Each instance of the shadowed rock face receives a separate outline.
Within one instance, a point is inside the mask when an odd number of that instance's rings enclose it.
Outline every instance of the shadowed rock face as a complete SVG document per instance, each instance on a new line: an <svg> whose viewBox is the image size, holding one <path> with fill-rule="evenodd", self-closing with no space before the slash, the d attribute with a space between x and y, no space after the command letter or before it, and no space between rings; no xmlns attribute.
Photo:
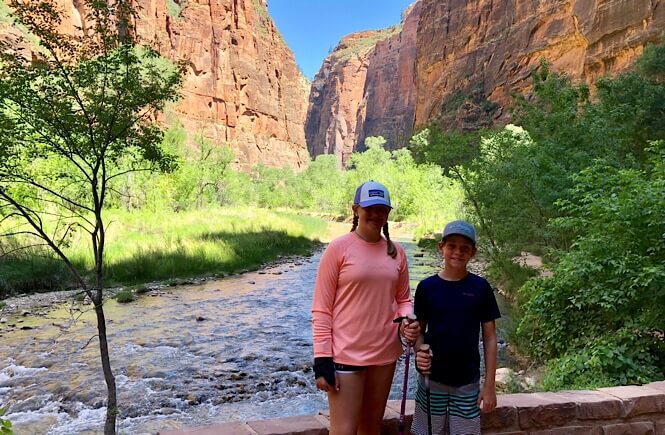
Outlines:
<svg viewBox="0 0 665 435"><path fill-rule="evenodd" d="M413 73L416 49L416 33L418 24L419 2L406 11L402 25L380 31L359 32L345 37L324 61L323 65L313 80L310 95L310 101L305 131L309 151L312 156L323 154L335 154L342 164L352 152L364 149L365 137L382 135L386 140L386 148L393 149L403 146L410 136L414 113L415 95Z"/></svg>
<svg viewBox="0 0 665 435"><path fill-rule="evenodd" d="M179 103L169 108L165 122L178 117L191 139L198 133L215 143L230 145L236 154L235 166L246 169L259 162L271 166L287 165L297 169L310 160L305 144L304 129L308 98L309 83L299 71L292 53L279 34L267 12L265 0L135 0L140 9L136 25L140 37L157 41L161 54L173 60L187 59L188 68L183 88L183 96ZM68 17L63 23L63 29L72 32L85 25L85 9L82 0L58 0Z"/></svg>
<svg viewBox="0 0 665 435"><path fill-rule="evenodd" d="M325 153L336 154L343 160L353 151L362 150L365 137L382 135L387 139L386 148L393 149L406 145L413 130L436 121L446 128L472 130L509 122L509 113L503 109L512 102L511 93L529 93L531 84L530 73L545 58L554 70L565 71L571 78L592 84L601 75L612 75L628 69L647 43L658 41L665 28L665 2L656 0L419 0L407 12L402 31L380 41L351 58L338 56L336 52L348 50L349 38L357 38L358 33L345 38L325 62L312 84L306 132L308 147L312 156Z"/></svg>
<svg viewBox="0 0 665 435"><path fill-rule="evenodd" d="M612 75L629 68L648 42L656 41L665 28L665 3L648 0L518 0L503 1L481 0L421 0L423 4L417 38L416 80L417 96L415 126L419 127L433 120L440 120L443 126L474 129L490 125L496 120L507 122L508 114L500 109L511 103L511 92L528 93L531 84L530 71L546 58L555 70L564 71L573 78L591 83L600 75Z"/></svg>

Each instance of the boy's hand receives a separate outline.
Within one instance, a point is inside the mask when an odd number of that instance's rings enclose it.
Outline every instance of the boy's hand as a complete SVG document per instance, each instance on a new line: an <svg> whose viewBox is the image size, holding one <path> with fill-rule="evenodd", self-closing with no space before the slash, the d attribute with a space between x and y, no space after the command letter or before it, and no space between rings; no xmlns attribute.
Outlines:
<svg viewBox="0 0 665 435"><path fill-rule="evenodd" d="M405 318L400 324L400 334L404 339L408 343L413 346L421 333L420 325L418 321L411 321Z"/></svg>
<svg viewBox="0 0 665 435"><path fill-rule="evenodd" d="M485 384L479 396L477 403L483 413L489 412L495 409L497 405L496 391L494 386Z"/></svg>
<svg viewBox="0 0 665 435"><path fill-rule="evenodd" d="M432 350L421 350L419 349L416 353L416 367L422 375L428 375L430 374L432 355Z"/></svg>

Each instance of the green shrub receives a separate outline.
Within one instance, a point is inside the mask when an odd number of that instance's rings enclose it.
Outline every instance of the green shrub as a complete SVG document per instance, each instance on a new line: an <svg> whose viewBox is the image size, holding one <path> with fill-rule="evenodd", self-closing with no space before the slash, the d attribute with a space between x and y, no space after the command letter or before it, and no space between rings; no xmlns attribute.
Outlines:
<svg viewBox="0 0 665 435"><path fill-rule="evenodd" d="M538 274L536 270L528 267L524 267L517 263L511 258L504 256L500 256L489 263L487 271L487 278L495 285L502 288L509 297L513 298L516 294L518 289L527 281Z"/></svg>
<svg viewBox="0 0 665 435"><path fill-rule="evenodd" d="M116 295L116 299L118 303L127 303L131 302L135 300L135 297L133 293L130 289L123 289Z"/></svg>
<svg viewBox="0 0 665 435"><path fill-rule="evenodd" d="M595 379L606 384L640 383L665 378L665 341L661 338L665 306L665 237L665 144L658 142L646 150L648 160L644 169L619 169L599 163L576 177L570 201L559 203L566 215L554 221L561 231L578 234L571 248L561 253L552 277L532 280L520 289L520 299L524 302L524 315L517 332L530 354L539 359L555 359L549 366L552 372L545 385L562 387L584 385Z"/></svg>
<svg viewBox="0 0 665 435"><path fill-rule="evenodd" d="M86 294L82 292L75 294L73 299L75 299L73 300L80 303L84 301L86 297Z"/></svg>
<svg viewBox="0 0 665 435"><path fill-rule="evenodd" d="M8 420L3 419L2 417L5 413L5 412L1 407L0 409L0 434L5 435L13 435L12 427L12 423Z"/></svg>
<svg viewBox="0 0 665 435"><path fill-rule="evenodd" d="M150 290L147 286L143 285L139 285L132 287L132 289L136 294L144 294L149 292Z"/></svg>
<svg viewBox="0 0 665 435"><path fill-rule="evenodd" d="M591 389L610 386L634 384L642 384L663 378L662 369L658 367L659 361L654 352L658 344L658 337L629 328L625 328L609 337L602 337L587 343L582 349L570 351L562 356L548 362L546 370L540 382L542 388L549 391L571 388L576 389Z"/></svg>
<svg viewBox="0 0 665 435"><path fill-rule="evenodd" d="M187 0L181 0L180 4L176 3L175 0L166 0L166 8L168 15L176 20L181 18L181 14L183 9L184 9L184 5L183 3Z"/></svg>

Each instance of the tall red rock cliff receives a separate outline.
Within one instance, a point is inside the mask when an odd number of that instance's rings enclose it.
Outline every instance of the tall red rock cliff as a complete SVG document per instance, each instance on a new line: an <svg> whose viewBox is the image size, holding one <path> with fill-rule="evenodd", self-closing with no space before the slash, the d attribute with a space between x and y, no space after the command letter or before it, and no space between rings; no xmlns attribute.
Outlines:
<svg viewBox="0 0 665 435"><path fill-rule="evenodd" d="M358 34L344 39L327 59L312 84L306 134L310 154L335 153L345 159L353 151L361 149L365 137L382 135L388 139L386 148L405 146L413 130L437 121L445 128L472 130L508 121L508 111L503 109L511 103L511 92L528 92L531 85L530 72L544 58L557 70L566 72L571 78L592 83L600 75L613 75L628 68L648 43L658 41L665 30L665 1L659 0L420 0L411 7L400 32L383 39L352 58L342 58L336 54L345 51Z"/></svg>
<svg viewBox="0 0 665 435"><path fill-rule="evenodd" d="M174 109L188 131L200 131L216 142L231 144L240 165L246 168L258 162L271 166L287 165L296 168L301 167L309 161L304 134L309 85L298 69L293 54L281 37L267 11L266 0L138 0L142 8L138 25L139 34L162 41L161 52L171 59L188 59L190 67L184 83L183 98L180 104Z"/></svg>
<svg viewBox="0 0 665 435"><path fill-rule="evenodd" d="M359 149L364 149L364 139L369 136L382 136L387 140L385 148L397 148L404 145L404 140L409 138L414 115L415 91L413 84L413 70L416 48L416 36L419 8L414 6L406 12L402 25L382 30L355 33L344 38L325 60L321 68L313 80L310 95L310 102L305 131L309 151L312 156L323 154L336 154L341 162L345 162L350 154Z"/></svg>
<svg viewBox="0 0 665 435"><path fill-rule="evenodd" d="M527 92L531 84L529 71L538 65L541 59L547 59L555 70L566 72L571 78L591 83L600 75L612 75L629 68L648 42L656 41L665 29L665 3L657 0L517 0L504 1L483 0L421 0L423 4L419 26L416 71L417 100L415 126L419 127L433 120L440 120L444 126L454 126L465 129L472 129L491 124L494 119L507 120L507 114L500 109L511 102L510 92Z"/></svg>
<svg viewBox="0 0 665 435"><path fill-rule="evenodd" d="M235 150L237 167L248 168L257 163L273 166L287 165L296 168L306 165L309 159L305 141L304 129L308 100L309 84L297 67L293 54L281 37L267 11L266 0L134 0L140 9L136 25L139 36L147 40L157 40L162 55L174 60L187 59L189 67L184 81L183 97L179 103L169 109L166 119L178 118L192 139L198 133L218 144L228 144ZM85 8L82 0L58 0L67 18L63 24L65 30L74 32L77 27L85 26Z"/></svg>

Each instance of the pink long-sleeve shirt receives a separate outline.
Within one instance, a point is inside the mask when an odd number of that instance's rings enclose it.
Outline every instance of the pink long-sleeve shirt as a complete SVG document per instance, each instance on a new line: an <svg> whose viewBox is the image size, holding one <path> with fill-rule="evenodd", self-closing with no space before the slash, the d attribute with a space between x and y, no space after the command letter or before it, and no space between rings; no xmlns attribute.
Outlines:
<svg viewBox="0 0 665 435"><path fill-rule="evenodd" d="M363 240L354 231L332 241L322 255L316 278L312 308L314 357L333 357L336 363L360 366L389 364L395 361L403 351L397 336L397 325L392 321L397 317L412 313L412 308L407 261L403 248L395 243L398 255L394 259L387 254L387 243L385 239L372 243Z"/></svg>

